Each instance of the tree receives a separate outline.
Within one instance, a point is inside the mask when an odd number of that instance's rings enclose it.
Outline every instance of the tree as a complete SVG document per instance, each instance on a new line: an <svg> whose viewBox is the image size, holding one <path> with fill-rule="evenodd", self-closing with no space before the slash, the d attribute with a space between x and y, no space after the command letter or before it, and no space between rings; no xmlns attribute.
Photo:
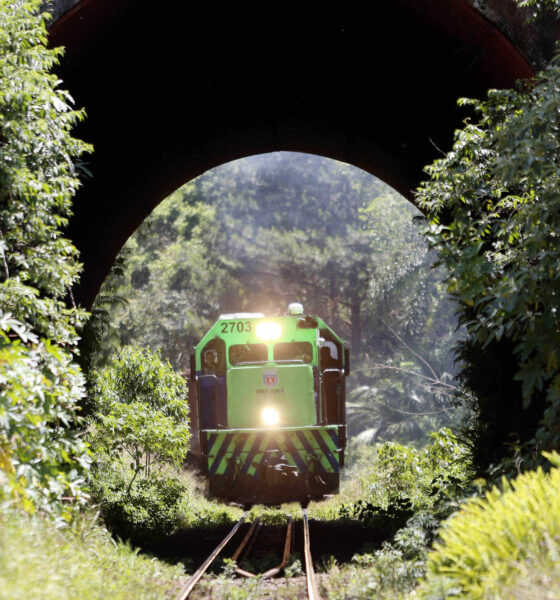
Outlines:
<svg viewBox="0 0 560 600"><path fill-rule="evenodd" d="M429 179L418 191L419 202L430 214L430 224L427 234L449 270L448 289L460 303L461 319L471 336L459 349L466 364L461 377L478 398L477 409L479 418L474 431L478 449L478 467L484 469L490 463L510 455L508 447L526 444L550 449L560 447L560 385L559 285L560 277L560 200L559 190L560 144L560 59L558 55L546 70L523 90L490 91L486 101L462 101L475 107L480 119L457 133L453 151L428 168Z"/></svg>
<svg viewBox="0 0 560 600"><path fill-rule="evenodd" d="M71 213L71 199L80 184L75 164L79 156L92 148L69 135L71 128L84 117L83 111L71 110L72 100L68 93L58 88L59 80L50 72L61 54L61 49L48 49L45 15L38 15L40 2L34 0L30 2L2 0L1 4L0 57L1 86L0 94L0 252L3 267L0 271L0 305L17 318L30 324L40 335L67 345L75 344L77 340L75 328L85 321L85 313L74 306L67 307L66 298L77 279L81 267L77 259L77 250L61 233Z"/></svg>
<svg viewBox="0 0 560 600"><path fill-rule="evenodd" d="M97 405L97 411L92 419L90 440L93 448L98 454L97 463L112 462L123 454L132 460L131 466L132 476L128 483L128 493L138 475L149 476L154 463L169 463L176 466L180 465L187 453L190 436L186 381L176 374L168 363L162 362L158 354L145 349L126 347L119 352L97 376L94 393Z"/></svg>
<svg viewBox="0 0 560 600"><path fill-rule="evenodd" d="M181 482L170 475L169 467L179 467L187 454L190 436L186 381L173 371L169 364L161 360L159 353L140 348L125 347L110 359L107 365L94 375L93 395L97 410L90 418L89 438L94 454L91 476L92 493L99 503L106 524L115 535L139 543L172 533L179 523L181 514L180 505L185 489Z"/></svg>
<svg viewBox="0 0 560 600"><path fill-rule="evenodd" d="M84 382L78 367L72 363L70 355L48 340L41 340L21 322L0 312L0 506L19 502L29 513L39 509L56 517L70 518L72 506L63 504L63 497L74 499L80 503L87 499L84 489L85 478L91 459L87 445L70 425L76 421L76 402L84 393Z"/></svg>
<svg viewBox="0 0 560 600"><path fill-rule="evenodd" d="M43 509L69 519L71 506L62 500L67 497L84 500L84 478L90 455L76 431L78 403L84 394L83 379L70 351L78 341L76 327L84 322L87 313L76 308L71 301L71 288L77 279L80 268L75 247L61 233L71 213L72 196L79 185L77 161L90 147L70 135L70 130L85 114L71 108L72 100L51 71L61 54L61 49L47 49L46 14L40 14L39 0L0 0L0 401L0 502L9 504L20 501L29 510Z"/></svg>
<svg viewBox="0 0 560 600"><path fill-rule="evenodd" d="M355 357L359 355L362 338L374 337L371 325L377 303L400 285L399 297L405 296L404 279L412 276L420 280L430 271L426 248L418 229L411 221L416 210L373 177L355 168L321 158L291 153L281 153L232 163L214 170L179 190L160 206L131 240L130 284L122 289L121 294L130 297L130 311L119 319L124 343L139 339L153 347L161 347L175 365L187 366L187 349L221 312L247 310L274 313L284 311L289 302L298 298L310 312L327 316L333 327L343 336L354 341Z"/></svg>
<svg viewBox="0 0 560 600"><path fill-rule="evenodd" d="M310 314L320 314L353 348L352 358L359 385L383 389L404 405L411 401L412 382L403 387L395 371L365 369L373 364L395 366L411 360L419 374L425 368L417 356L426 357L440 379L453 372L452 340L456 338L454 308L446 298L442 270L431 269L434 258L412 218L420 212L378 180L354 167L319 157L290 153L280 153L232 162L214 170L181 188L157 208L126 245L130 256L125 283L118 292L129 299L129 309L117 311L114 328L120 332L123 343L142 343L158 349L178 368L187 370L189 351L221 313L244 311L272 314L284 312L289 302L299 300ZM428 398L417 377L415 397ZM404 348L393 330L417 355Z"/></svg>

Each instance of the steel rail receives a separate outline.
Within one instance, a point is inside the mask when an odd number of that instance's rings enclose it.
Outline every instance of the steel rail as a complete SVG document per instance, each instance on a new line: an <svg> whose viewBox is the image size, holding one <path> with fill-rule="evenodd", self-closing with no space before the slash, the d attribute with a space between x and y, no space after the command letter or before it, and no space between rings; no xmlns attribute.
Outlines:
<svg viewBox="0 0 560 600"><path fill-rule="evenodd" d="M307 508L303 507L304 540L305 566L306 575L307 591L309 600L322 600L318 592L316 583L311 554L310 544L309 525L307 512Z"/></svg>
<svg viewBox="0 0 560 600"><path fill-rule="evenodd" d="M247 544L249 540L253 534L260 520L260 516L257 516L252 523L248 531L232 556L232 560L237 561L241 553Z"/></svg>
<svg viewBox="0 0 560 600"><path fill-rule="evenodd" d="M292 525L293 521L291 516L288 518L286 535L283 555L281 563L277 566L268 570L262 574L261 578L266 578L274 576L280 572L288 562L291 547Z"/></svg>
<svg viewBox="0 0 560 600"><path fill-rule="evenodd" d="M232 560L237 561L241 553L250 541L249 545L244 553L244 557L246 557L252 546L257 536L261 526L260 521L260 517L256 517L247 533L232 556ZM237 566L235 572L240 575L247 577L255 577L256 575Z"/></svg>
<svg viewBox="0 0 560 600"><path fill-rule="evenodd" d="M186 585L181 589L176 599L177 600L186 600L198 582L211 564L225 546L235 534L246 518L250 510L246 510L238 522L232 529L226 537L225 537L188 581Z"/></svg>
<svg viewBox="0 0 560 600"><path fill-rule="evenodd" d="M253 573L239 567L236 568L236 573L247 578L254 577L269 578L275 576L284 568L288 561L291 545L293 522L292 517L289 515L287 523L286 537L285 537L283 554L281 562L276 566L268 570L261 574ZM233 560L236 560L252 535L256 525L255 521L232 557Z"/></svg>

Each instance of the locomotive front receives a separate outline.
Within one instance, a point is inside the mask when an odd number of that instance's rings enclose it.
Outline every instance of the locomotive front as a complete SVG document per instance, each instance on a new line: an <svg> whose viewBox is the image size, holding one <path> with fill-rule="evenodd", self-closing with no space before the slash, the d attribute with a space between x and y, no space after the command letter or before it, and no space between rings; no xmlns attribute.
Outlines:
<svg viewBox="0 0 560 600"><path fill-rule="evenodd" d="M314 499L338 492L340 469L343 465L346 436L345 421L345 378L349 372L349 355L341 339L318 317L305 315L300 304L291 304L286 315L267 318L261 314L239 313L221 316L195 349L191 357L191 403L198 434L203 467L207 476L211 495L242 504L262 503L267 504Z"/></svg>

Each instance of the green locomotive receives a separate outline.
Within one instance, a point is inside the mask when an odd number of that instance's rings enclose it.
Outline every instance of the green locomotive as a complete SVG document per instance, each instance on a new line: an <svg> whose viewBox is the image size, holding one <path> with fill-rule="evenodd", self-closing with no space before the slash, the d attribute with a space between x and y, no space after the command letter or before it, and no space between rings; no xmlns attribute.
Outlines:
<svg viewBox="0 0 560 600"><path fill-rule="evenodd" d="M304 315L301 304L293 303L285 315L266 318L263 314L241 313L222 315L195 348L191 357L191 404L204 472L207 476L210 495L242 504L276 504L289 501L305 502L338 492L340 469L343 465L346 439L345 412L345 378L349 373L349 353L342 341L320 317Z"/></svg>

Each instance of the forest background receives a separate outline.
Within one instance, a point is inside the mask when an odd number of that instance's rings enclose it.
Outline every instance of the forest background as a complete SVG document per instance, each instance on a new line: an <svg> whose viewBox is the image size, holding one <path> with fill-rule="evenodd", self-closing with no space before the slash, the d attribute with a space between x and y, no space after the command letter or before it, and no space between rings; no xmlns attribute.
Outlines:
<svg viewBox="0 0 560 600"><path fill-rule="evenodd" d="M351 350L353 375L350 381L350 434L364 433L362 440L426 441L429 432L458 419L452 400L458 390L451 381L456 370L452 348L461 337L453 304L445 292L445 270L434 267L435 253L429 251L420 229L422 215L416 208L381 181L352 166L316 156L293 153L276 153L239 160L211 171L182 187L154 211L127 243L114 270L104 286L94 310L110 306L110 315L104 315L107 334L101 351L93 360L100 365L116 346L136 344L160 350L176 369L187 374L190 352L221 313L262 312L268 315L284 313L290 301L302 302L307 313L320 315L346 340Z"/></svg>

